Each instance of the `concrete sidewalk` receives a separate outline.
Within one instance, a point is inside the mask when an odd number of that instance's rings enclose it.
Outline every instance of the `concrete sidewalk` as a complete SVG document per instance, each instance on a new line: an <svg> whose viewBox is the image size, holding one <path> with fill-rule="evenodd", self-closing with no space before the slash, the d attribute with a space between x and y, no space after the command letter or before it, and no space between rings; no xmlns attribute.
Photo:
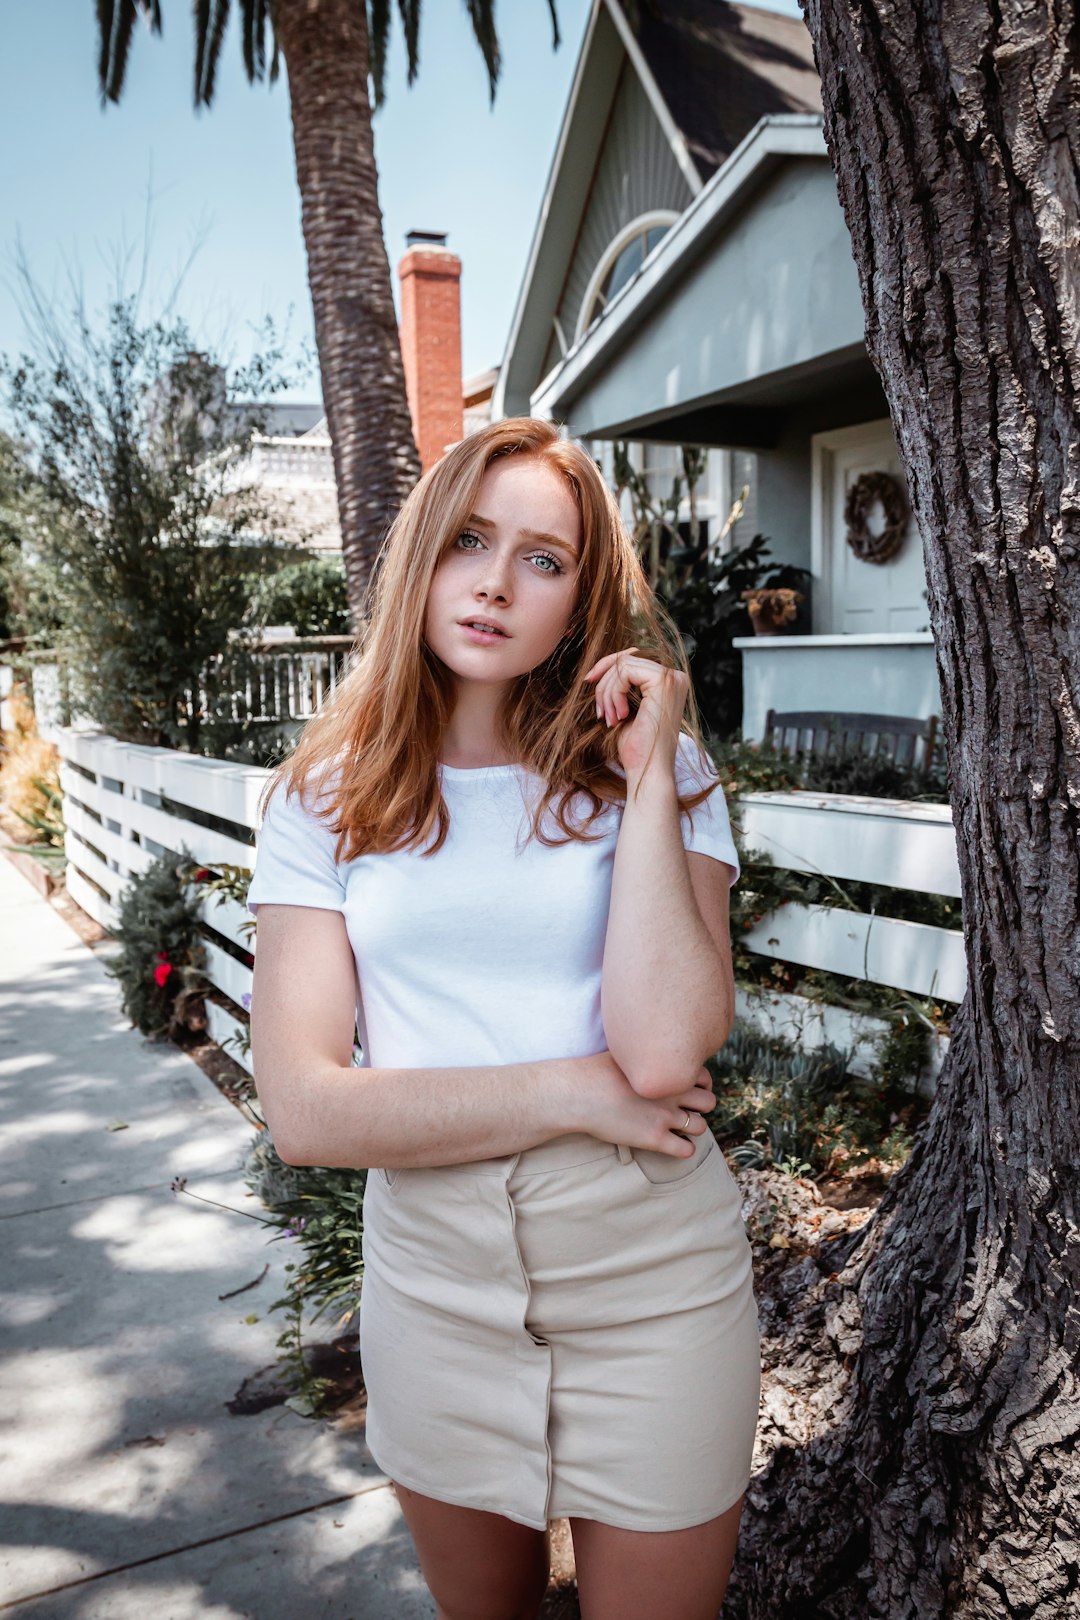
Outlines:
<svg viewBox="0 0 1080 1620"><path fill-rule="evenodd" d="M170 1181L183 1174L191 1189L239 1209L262 1212L237 1173L252 1130L195 1065L172 1047L149 1044L129 1027L102 964L5 858L0 858L0 1355L0 1612L60 1620L425 1620L434 1614L392 1491L369 1456L361 1432L303 1419L281 1406L238 1418L225 1409L246 1378L273 1363L282 1320L267 1310L282 1291L287 1243L268 1244L263 1226L170 1192ZM269 1260L270 1270L257 1286L229 1300L219 1298L256 1278Z"/></svg>

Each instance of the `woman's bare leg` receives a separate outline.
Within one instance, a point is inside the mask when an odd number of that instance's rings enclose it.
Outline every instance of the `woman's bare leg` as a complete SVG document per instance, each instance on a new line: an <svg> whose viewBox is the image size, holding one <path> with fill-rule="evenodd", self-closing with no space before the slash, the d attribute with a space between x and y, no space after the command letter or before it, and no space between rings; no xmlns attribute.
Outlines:
<svg viewBox="0 0 1080 1620"><path fill-rule="evenodd" d="M395 1491L417 1551L424 1578L436 1602L438 1620L534 1620L549 1582L549 1534L520 1525L498 1514L443 1503L395 1483Z"/></svg>
<svg viewBox="0 0 1080 1620"><path fill-rule="evenodd" d="M703 1620L716 1620L725 1593L735 1553L743 1502L741 1498L730 1510L706 1523L683 1530L647 1532L613 1528L591 1520L572 1518L571 1523L582 1620Z"/></svg>

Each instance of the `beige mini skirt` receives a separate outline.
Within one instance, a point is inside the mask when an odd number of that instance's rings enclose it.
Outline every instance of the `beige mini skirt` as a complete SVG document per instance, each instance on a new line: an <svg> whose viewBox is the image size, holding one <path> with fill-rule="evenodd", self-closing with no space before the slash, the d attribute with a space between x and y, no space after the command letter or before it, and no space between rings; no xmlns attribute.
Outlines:
<svg viewBox="0 0 1080 1620"><path fill-rule="evenodd" d="M369 1172L364 1202L360 1348L368 1400L367 1441L378 1466L393 1480L441 1501L498 1513L538 1530L555 1518L578 1516L629 1529L661 1531L701 1524L733 1506L748 1485L760 1390L759 1344L749 1244L741 1217L739 1190L710 1131L687 1159L610 1146L586 1134L565 1135L515 1155L445 1167Z"/></svg>

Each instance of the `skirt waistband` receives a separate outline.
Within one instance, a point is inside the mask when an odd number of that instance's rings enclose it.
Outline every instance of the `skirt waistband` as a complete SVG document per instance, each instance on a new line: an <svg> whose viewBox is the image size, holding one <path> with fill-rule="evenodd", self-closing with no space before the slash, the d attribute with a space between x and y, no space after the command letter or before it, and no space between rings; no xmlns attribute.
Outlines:
<svg viewBox="0 0 1080 1620"><path fill-rule="evenodd" d="M567 1133L514 1154L445 1166L446 1171L475 1175L487 1175L516 1178L552 1170L565 1169L617 1156L622 1164L630 1163L640 1152L623 1145L610 1144L586 1133ZM682 1178L714 1145L712 1133L707 1130L702 1135L691 1138L695 1151L687 1158L676 1158L656 1152L645 1152L644 1159L654 1165L654 1174L647 1178L662 1181Z"/></svg>
<svg viewBox="0 0 1080 1620"><path fill-rule="evenodd" d="M444 1166L447 1171L467 1174L505 1176L512 1171L519 1176L554 1169L564 1169L617 1155L625 1162L630 1156L630 1149L605 1142L587 1133L567 1133L514 1154Z"/></svg>

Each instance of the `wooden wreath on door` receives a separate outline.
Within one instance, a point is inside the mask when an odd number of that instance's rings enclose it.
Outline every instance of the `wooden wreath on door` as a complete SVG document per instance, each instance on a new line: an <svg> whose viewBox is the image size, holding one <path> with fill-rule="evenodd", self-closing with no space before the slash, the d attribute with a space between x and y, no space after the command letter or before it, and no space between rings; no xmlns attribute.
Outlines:
<svg viewBox="0 0 1080 1620"><path fill-rule="evenodd" d="M891 559L900 548L907 527L908 515L905 495L898 481L887 473L878 471L863 474L852 484L848 492L844 513L847 542L856 556L869 563L882 564ZM885 525L880 535L870 533L867 520L875 504L880 502L885 518Z"/></svg>

